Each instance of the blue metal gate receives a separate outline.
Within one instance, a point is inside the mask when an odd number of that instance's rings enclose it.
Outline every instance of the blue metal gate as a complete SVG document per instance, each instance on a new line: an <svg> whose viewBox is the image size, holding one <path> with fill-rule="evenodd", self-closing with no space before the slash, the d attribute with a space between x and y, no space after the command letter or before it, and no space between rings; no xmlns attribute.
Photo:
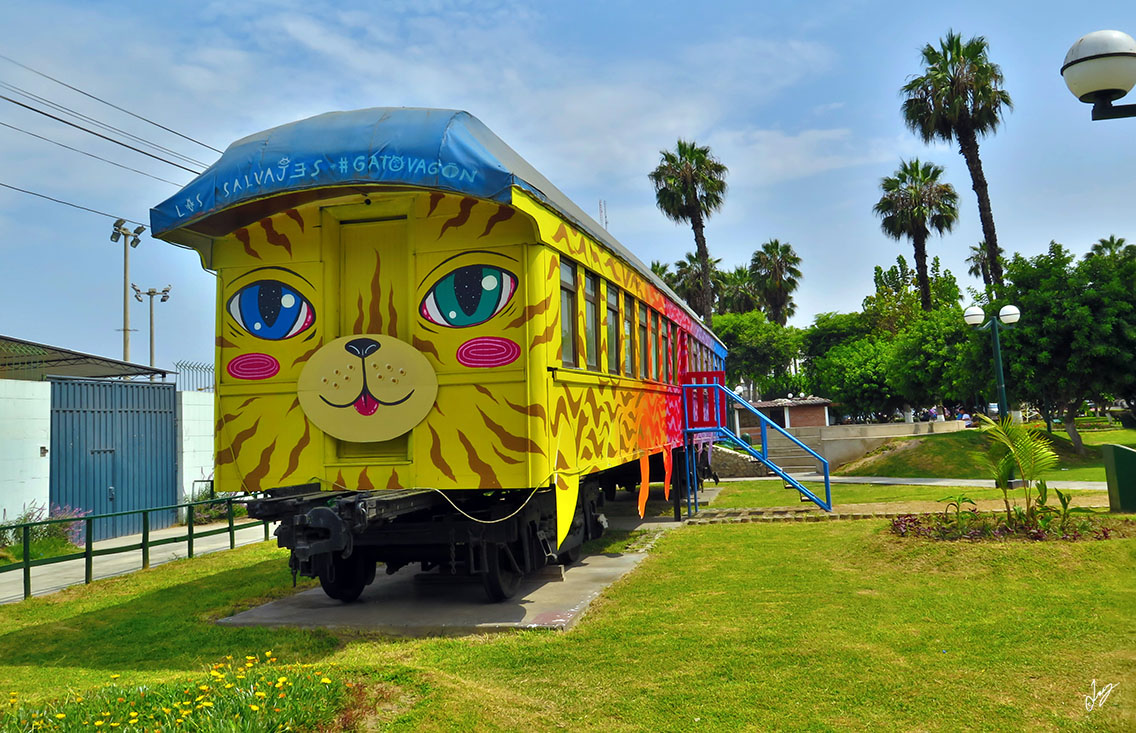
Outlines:
<svg viewBox="0 0 1136 733"><path fill-rule="evenodd" d="M67 506L96 514L132 511L177 504L176 435L176 393L174 384L124 381L52 378L50 503L55 506ZM141 514L95 520L93 531L96 540L142 532ZM175 511L152 513L151 528L171 526L175 519Z"/></svg>

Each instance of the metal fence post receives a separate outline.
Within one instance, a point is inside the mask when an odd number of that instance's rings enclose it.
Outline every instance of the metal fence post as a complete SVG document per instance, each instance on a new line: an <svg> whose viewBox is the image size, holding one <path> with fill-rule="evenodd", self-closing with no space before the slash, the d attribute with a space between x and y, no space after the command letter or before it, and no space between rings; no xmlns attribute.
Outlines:
<svg viewBox="0 0 1136 733"><path fill-rule="evenodd" d="M188 531L187 538L187 557L191 560L194 556L194 523L195 507L192 503L187 506L187 527Z"/></svg>
<svg viewBox="0 0 1136 733"><path fill-rule="evenodd" d="M89 584L93 582L93 518L89 517L85 519L85 528L84 532L85 536L84 558L85 568L85 583Z"/></svg>
<svg viewBox="0 0 1136 733"><path fill-rule="evenodd" d="M269 521L265 520L262 522L263 526L264 541L268 541L270 539L269 526L268 522Z"/></svg>
<svg viewBox="0 0 1136 733"><path fill-rule="evenodd" d="M150 520L149 511L142 511L142 565L143 569L150 569L149 543L150 537Z"/></svg>
<svg viewBox="0 0 1136 733"><path fill-rule="evenodd" d="M226 498L227 513L228 529L230 549L235 549L234 511L232 498Z"/></svg>
<svg viewBox="0 0 1136 733"><path fill-rule="evenodd" d="M25 600L31 596L31 577L30 554L30 545L31 539L30 526L25 523L22 528L23 560L23 594Z"/></svg>

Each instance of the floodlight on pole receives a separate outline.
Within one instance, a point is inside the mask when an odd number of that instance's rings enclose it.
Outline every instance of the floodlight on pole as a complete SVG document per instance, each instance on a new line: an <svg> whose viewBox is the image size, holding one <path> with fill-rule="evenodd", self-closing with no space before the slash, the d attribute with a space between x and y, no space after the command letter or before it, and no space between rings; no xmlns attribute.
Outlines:
<svg viewBox="0 0 1136 733"><path fill-rule="evenodd" d="M150 306L149 310L150 318L150 366L154 368L155 358L155 339L154 316L154 296L162 295L159 302L164 302L169 301L171 286L167 285L163 290L159 291L153 288L143 291L132 283L131 286L134 289L136 298L141 301L143 295L150 297ZM151 374L150 377L151 382L155 380L155 375Z"/></svg>
<svg viewBox="0 0 1136 733"><path fill-rule="evenodd" d="M1009 328L1020 320L1020 311L1015 305L1006 305L1001 308L997 317L990 318L988 322L980 326L987 315L980 306L972 306L966 309L963 314L964 321L969 325L980 327L980 330L990 330L992 335L995 372L997 383L999 402L999 419L1003 419L1008 413L1008 404L1005 387L999 335L1000 330Z"/></svg>
<svg viewBox="0 0 1136 733"><path fill-rule="evenodd" d="M109 240L117 243L121 237L123 244L123 361L130 362L130 338L129 311L130 282L129 273L129 250L138 246L140 240L139 235L146 229L142 225L132 231L125 226L127 220L120 218L114 222Z"/></svg>

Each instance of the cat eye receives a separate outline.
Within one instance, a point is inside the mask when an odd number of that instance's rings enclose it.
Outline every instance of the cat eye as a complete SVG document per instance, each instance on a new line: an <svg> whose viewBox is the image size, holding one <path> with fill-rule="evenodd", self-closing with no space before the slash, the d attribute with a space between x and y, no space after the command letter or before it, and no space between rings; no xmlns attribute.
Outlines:
<svg viewBox="0 0 1136 733"><path fill-rule="evenodd" d="M462 328L477 325L485 322L502 311L511 299L517 287L517 277L506 270L490 265L469 265L453 271L435 283L421 302L420 315L436 325Z"/></svg>
<svg viewBox="0 0 1136 733"><path fill-rule="evenodd" d="M315 320L314 309L309 301L288 285L274 280L262 280L245 286L231 297L226 306L229 313L244 330L255 337L268 340L282 340L295 336L311 327Z"/></svg>

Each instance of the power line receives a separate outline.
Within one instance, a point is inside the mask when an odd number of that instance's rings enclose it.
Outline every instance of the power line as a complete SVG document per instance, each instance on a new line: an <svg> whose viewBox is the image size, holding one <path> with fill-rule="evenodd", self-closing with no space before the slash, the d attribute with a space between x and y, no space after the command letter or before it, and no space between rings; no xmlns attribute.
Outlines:
<svg viewBox="0 0 1136 733"><path fill-rule="evenodd" d="M94 131L36 108L13 99L4 95L0 95L0 99L5 100L24 108L55 120L121 146L194 174L198 175L202 171L195 170L153 154L123 142Z"/></svg>
<svg viewBox="0 0 1136 733"><path fill-rule="evenodd" d="M131 116L148 123L182 138L218 153L223 153L223 151L163 125L141 116L126 109L44 73L32 68L0 53L0 58L79 93Z"/></svg>
<svg viewBox="0 0 1136 733"><path fill-rule="evenodd" d="M124 165L116 162L62 143L12 125L0 121L0 126L15 130L36 138L59 146L64 148L110 164L148 177L159 181L168 183L179 187L183 185Z"/></svg>
<svg viewBox="0 0 1136 733"><path fill-rule="evenodd" d="M175 150L166 147L112 125L103 122L95 118L5 82L0 81L0 88L4 88L47 106L63 114L69 115L90 123L106 131L118 134L159 151L173 156L191 164L207 167L208 164L185 155Z"/></svg>
<svg viewBox="0 0 1136 733"><path fill-rule="evenodd" d="M109 218L116 219L123 218L111 214L79 205L63 200L0 182L0 187L6 188L48 200L74 208L104 216ZM140 225L149 228L148 226L140 222L128 219L122 219L126 222Z"/></svg>

